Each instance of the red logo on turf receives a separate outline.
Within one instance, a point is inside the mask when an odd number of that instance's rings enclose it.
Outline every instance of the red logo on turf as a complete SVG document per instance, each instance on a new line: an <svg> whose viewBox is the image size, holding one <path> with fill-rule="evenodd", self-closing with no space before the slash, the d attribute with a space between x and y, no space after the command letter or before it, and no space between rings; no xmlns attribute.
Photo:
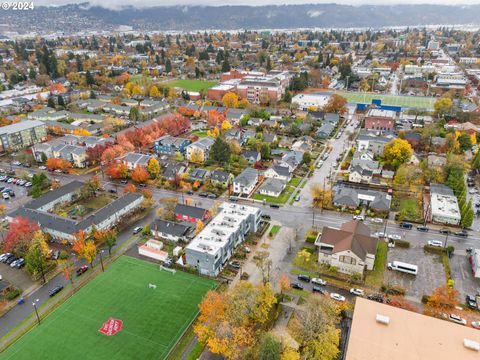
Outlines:
<svg viewBox="0 0 480 360"><path fill-rule="evenodd" d="M112 336L122 329L123 324L122 320L115 319L111 318L109 318L102 326L98 331L108 336Z"/></svg>

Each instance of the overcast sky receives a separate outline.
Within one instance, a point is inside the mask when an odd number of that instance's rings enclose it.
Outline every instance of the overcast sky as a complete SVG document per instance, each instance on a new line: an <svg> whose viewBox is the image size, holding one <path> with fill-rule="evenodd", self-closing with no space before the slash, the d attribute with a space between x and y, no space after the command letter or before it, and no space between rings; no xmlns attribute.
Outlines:
<svg viewBox="0 0 480 360"><path fill-rule="evenodd" d="M334 3L354 5L369 4L383 5L398 4L426 4L424 3L435 4L453 5L460 4L480 4L480 0L391 0L304 0L239 0L235 1L219 0L141 0L91 0L89 3L111 8L116 8L125 5L131 5L141 7L149 6L190 5L188 4L197 5L249 5L294 4L317 3ZM60 5L68 3L75 3L84 2L88 0L36 0L34 4L41 5Z"/></svg>

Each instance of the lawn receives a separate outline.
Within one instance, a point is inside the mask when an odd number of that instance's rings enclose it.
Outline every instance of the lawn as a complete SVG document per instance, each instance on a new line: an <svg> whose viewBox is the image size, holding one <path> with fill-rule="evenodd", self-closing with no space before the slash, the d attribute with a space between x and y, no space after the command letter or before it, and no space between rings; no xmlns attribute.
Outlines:
<svg viewBox="0 0 480 360"><path fill-rule="evenodd" d="M374 265L374 270L370 271L367 271L367 275L365 281L366 284L371 286L378 287L382 286L383 280L383 276L385 269L387 258L387 253L388 247L386 242L382 240L379 240Z"/></svg>
<svg viewBox="0 0 480 360"><path fill-rule="evenodd" d="M406 198L404 199L399 199L398 212L398 219L403 220L416 221L422 219L422 212L421 205L416 199L412 198Z"/></svg>
<svg viewBox="0 0 480 360"><path fill-rule="evenodd" d="M199 302L208 290L217 287L214 281L177 271L175 275L158 269L158 265L126 256L122 256L106 270L64 303L40 324L1 354L4 359L165 359L168 353L196 317ZM119 319L124 322L122 329L110 337L98 331L109 318ZM156 284L156 289L149 288L149 284Z"/></svg>
<svg viewBox="0 0 480 360"><path fill-rule="evenodd" d="M166 83L167 86L174 87L178 87L183 89L187 91L194 91L196 92L205 91L211 87L217 84L217 82L216 81L194 80L174 80Z"/></svg>
<svg viewBox="0 0 480 360"><path fill-rule="evenodd" d="M296 187L297 187L302 179L303 178L297 177L293 177L288 184L293 186Z"/></svg>
<svg viewBox="0 0 480 360"><path fill-rule="evenodd" d="M338 94L346 98L348 102L353 103L365 103L370 104L372 100L377 99L382 101L382 105L389 105L407 107L412 108L416 108L433 109L434 104L437 99L433 97L408 96L394 95L389 95L372 93L358 92L349 92L339 91Z"/></svg>
<svg viewBox="0 0 480 360"><path fill-rule="evenodd" d="M281 227L280 225L273 225L270 231L269 235L270 237L274 237L279 231Z"/></svg>
<svg viewBox="0 0 480 360"><path fill-rule="evenodd" d="M196 131L192 131L191 135L197 136L200 137L204 137L208 136L207 131L205 130L194 130Z"/></svg>
<svg viewBox="0 0 480 360"><path fill-rule="evenodd" d="M277 197L270 196L259 194L258 193L253 195L253 199L263 201L264 199L267 203L284 204L287 202L290 196L294 190L295 189L290 186L286 186L286 187L282 193Z"/></svg>
<svg viewBox="0 0 480 360"><path fill-rule="evenodd" d="M142 74L139 74L131 76L130 81L136 84L140 84L140 85L144 83L144 82L148 82L152 80L150 76L146 76Z"/></svg>

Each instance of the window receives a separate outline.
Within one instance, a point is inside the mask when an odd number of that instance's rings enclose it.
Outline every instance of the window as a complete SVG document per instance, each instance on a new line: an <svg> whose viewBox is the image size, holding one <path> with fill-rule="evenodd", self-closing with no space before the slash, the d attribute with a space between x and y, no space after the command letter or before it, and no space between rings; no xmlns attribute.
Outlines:
<svg viewBox="0 0 480 360"><path fill-rule="evenodd" d="M340 256L339 259L340 262L353 265L356 265L356 259L350 256Z"/></svg>

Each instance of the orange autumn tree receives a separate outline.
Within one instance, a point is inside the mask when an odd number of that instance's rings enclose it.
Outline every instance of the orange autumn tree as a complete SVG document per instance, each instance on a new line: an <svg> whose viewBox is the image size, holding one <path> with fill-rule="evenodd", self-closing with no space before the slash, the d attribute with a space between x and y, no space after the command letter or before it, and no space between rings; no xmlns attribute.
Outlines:
<svg viewBox="0 0 480 360"><path fill-rule="evenodd" d="M460 304L459 292L452 287L447 286L446 284L435 289L432 293L428 298L424 311L425 315L436 316L442 316L442 314L447 313L453 309Z"/></svg>
<svg viewBox="0 0 480 360"><path fill-rule="evenodd" d="M138 191L137 190L134 184L130 183L128 184L127 184L123 190L124 193L134 192Z"/></svg>
<svg viewBox="0 0 480 360"><path fill-rule="evenodd" d="M131 174L131 177L134 182L140 183L144 183L148 180L150 176L148 172L144 167L137 165L134 169Z"/></svg>
<svg viewBox="0 0 480 360"><path fill-rule="evenodd" d="M97 252L97 248L93 240L87 240L87 232L81 230L74 235L74 239L72 249L77 252L80 257L84 259L89 263L92 268L94 259L95 260Z"/></svg>
<svg viewBox="0 0 480 360"><path fill-rule="evenodd" d="M206 344L211 352L222 355L229 360L238 359L243 351L247 350L253 345L270 318L276 299L270 284L255 286L247 281L241 281L233 288L226 292L209 291L199 306L200 310L198 321L193 328L201 342Z"/></svg>
<svg viewBox="0 0 480 360"><path fill-rule="evenodd" d="M52 158L48 158L46 163L46 167L49 169L54 170L60 170L64 171L69 169L72 168L72 164L68 161L63 159Z"/></svg>

